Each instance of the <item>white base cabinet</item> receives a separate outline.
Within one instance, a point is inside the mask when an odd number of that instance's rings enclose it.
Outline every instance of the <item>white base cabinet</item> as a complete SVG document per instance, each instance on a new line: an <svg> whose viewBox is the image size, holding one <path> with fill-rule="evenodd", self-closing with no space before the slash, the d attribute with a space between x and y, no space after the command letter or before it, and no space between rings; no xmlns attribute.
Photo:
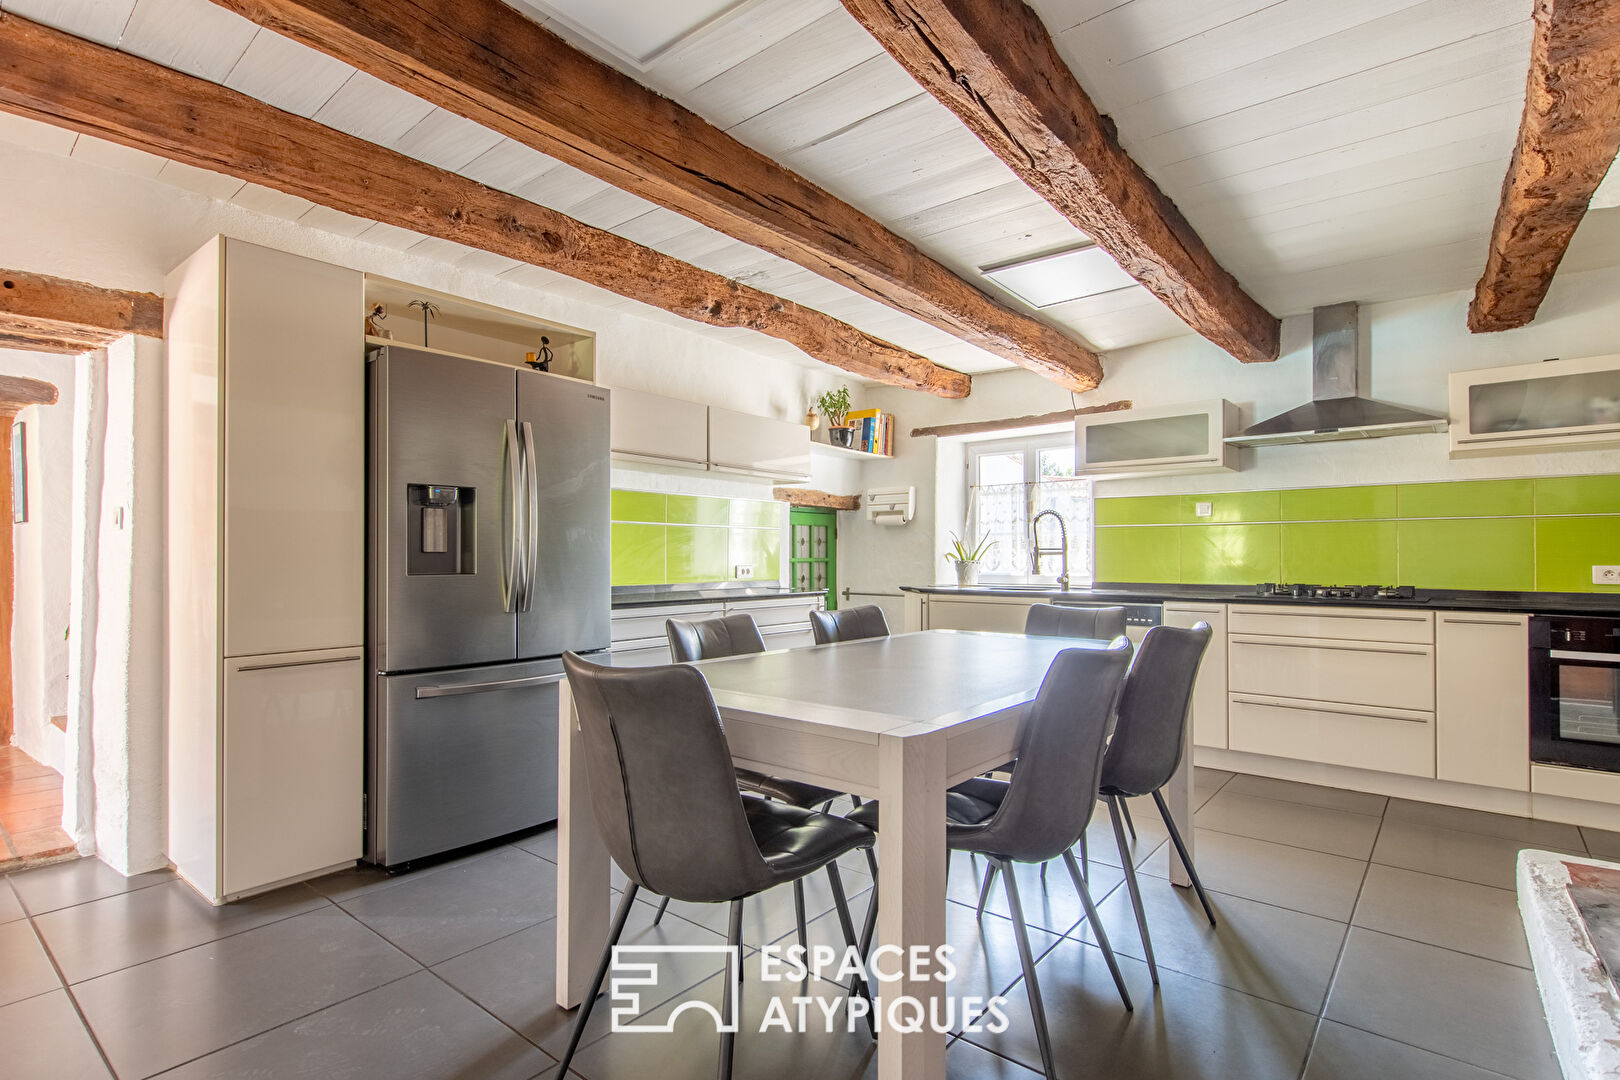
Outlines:
<svg viewBox="0 0 1620 1080"><path fill-rule="evenodd" d="M1436 614L1436 714L1437 727L1436 774L1438 779L1523 791L1530 790L1528 723L1528 616L1503 613L1446 612Z"/></svg>
<svg viewBox="0 0 1620 1080"><path fill-rule="evenodd" d="M767 651L814 645L814 637L809 625L809 611L825 609L823 597L800 597L782 598L738 598L720 601L623 608L613 612L611 654L613 666L648 666L672 663L665 626L666 619L697 621L745 612L755 620Z"/></svg>
<svg viewBox="0 0 1620 1080"><path fill-rule="evenodd" d="M1164 603L1162 619L1164 625L1188 629L1201 622L1210 624L1212 635L1194 685L1192 705L1192 724L1194 745L1223 748L1228 746L1228 707L1227 610L1225 605L1197 603Z"/></svg>

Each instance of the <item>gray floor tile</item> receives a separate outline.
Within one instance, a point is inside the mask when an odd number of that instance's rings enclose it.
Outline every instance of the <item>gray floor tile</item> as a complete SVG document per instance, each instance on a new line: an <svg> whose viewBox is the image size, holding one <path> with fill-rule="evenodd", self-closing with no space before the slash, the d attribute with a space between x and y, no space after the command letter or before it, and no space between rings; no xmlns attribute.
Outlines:
<svg viewBox="0 0 1620 1080"><path fill-rule="evenodd" d="M550 827L529 836L514 841L514 845L524 849L553 863L558 862L558 833L556 827Z"/></svg>
<svg viewBox="0 0 1620 1080"><path fill-rule="evenodd" d="M1386 818L1372 857L1373 862L1506 889L1515 889L1517 853L1522 849L1538 846L1522 841L1472 832L1459 831L1421 823Z"/></svg>
<svg viewBox="0 0 1620 1080"><path fill-rule="evenodd" d="M1369 869L1353 920L1355 925L1522 967L1530 967L1530 958L1515 892L1373 863Z"/></svg>
<svg viewBox="0 0 1620 1080"><path fill-rule="evenodd" d="M1560 1076L1533 974L1527 970L1355 927L1351 931L1325 1014L1327 1018L1524 1080L1557 1080Z"/></svg>
<svg viewBox="0 0 1620 1080"><path fill-rule="evenodd" d="M1227 790L1216 795L1194 816L1198 827L1364 860L1369 859L1381 822L1381 818L1312 805L1238 793Z"/></svg>
<svg viewBox="0 0 1620 1080"><path fill-rule="evenodd" d="M1315 1014L1322 1009L1347 928L1343 923L1219 893L1210 893L1219 924L1212 928L1193 890L1177 888L1164 879L1144 876L1140 879L1149 932L1160 971L1173 970ZM1116 952L1144 959L1144 950L1126 889L1118 889L1099 909L1104 927ZM1086 941L1094 940L1088 930L1080 935Z"/></svg>
<svg viewBox="0 0 1620 1080"><path fill-rule="evenodd" d="M1197 828L1193 858L1202 882L1209 889L1343 922L1349 921L1366 867L1364 862L1324 853ZM1143 868L1143 872L1162 878L1168 878L1167 848L1159 850Z"/></svg>
<svg viewBox="0 0 1620 1080"><path fill-rule="evenodd" d="M756 948L795 933L797 921L792 889L787 885L779 885L748 899L744 906L743 942ZM668 911L724 936L729 930L729 904L690 904L673 900ZM835 908L828 875L821 871L804 878L806 919L815 919ZM871 887L871 880L863 875L842 874L843 885L853 910L864 913L864 901L857 898ZM659 903L658 895L644 891L640 896L648 905Z"/></svg>
<svg viewBox="0 0 1620 1080"><path fill-rule="evenodd" d="M61 988L62 984L31 924L25 920L0 925L0 1006ZM0 1062L5 1048L0 1046Z"/></svg>
<svg viewBox="0 0 1620 1080"><path fill-rule="evenodd" d="M549 1067L550 1059L429 972L421 972L206 1056L165 1075L167 1080L239 1080L243 1077L274 1077L278 1080L381 1077L425 1080L528 1080Z"/></svg>
<svg viewBox="0 0 1620 1080"><path fill-rule="evenodd" d="M1521 846L1566 851L1581 851L1584 844L1579 827L1573 825L1395 798L1390 800L1386 816L1389 820L1430 826L1502 838L1520 842Z"/></svg>
<svg viewBox="0 0 1620 1080"><path fill-rule="evenodd" d="M1125 1013L1099 949L1070 939L1059 944L1039 963L1037 971L1061 1078L1107 1077L1111 1080L1232 1080L1293 1080L1299 1075L1316 1017L1172 971L1161 971L1162 984L1156 996L1144 963L1124 956L1119 961L1137 1009ZM963 1037L1038 1070L1040 1057L1022 984L1009 995L1006 1010L1011 1023L1003 1034L981 1032Z"/></svg>
<svg viewBox="0 0 1620 1080"><path fill-rule="evenodd" d="M1415 1047L1330 1021L1324 1021L1317 1034L1303 1080L1365 1080L1371 1076L1393 1080L1498 1080L1502 1074L1489 1071Z"/></svg>
<svg viewBox="0 0 1620 1080"><path fill-rule="evenodd" d="M1588 852L1595 858L1610 861L1620 861L1620 833L1582 826L1580 830Z"/></svg>
<svg viewBox="0 0 1620 1080"><path fill-rule="evenodd" d="M1140 866L1162 845L1168 842L1169 834L1151 799L1128 800L1136 833L1135 841L1126 830L1126 842L1136 865ZM1123 865L1116 836L1106 805L1099 801L1086 830L1087 857L1109 866L1119 867ZM1078 843L1074 849L1077 857L1081 854Z"/></svg>
<svg viewBox="0 0 1620 1080"><path fill-rule="evenodd" d="M0 877L0 924L8 923L25 917L26 913L10 885L9 878Z"/></svg>
<svg viewBox="0 0 1620 1080"><path fill-rule="evenodd" d="M336 907L327 907L77 984L73 989L84 1015L119 1076L149 1076L420 970L420 966Z"/></svg>
<svg viewBox="0 0 1620 1080"><path fill-rule="evenodd" d="M1021 904L1028 925L1057 934L1066 933L1084 918L1084 907L1061 860L1054 860L1046 867L1046 880L1042 881L1041 866L1034 864L1015 864ZM960 852L953 856L948 892L949 899L976 908L987 863L980 857L976 867ZM1123 873L1119 868L1093 860L1085 876L1094 903L1100 905L1123 881ZM1005 889L999 878L991 890L985 911L1002 917L1011 918Z"/></svg>
<svg viewBox="0 0 1620 1080"><path fill-rule="evenodd" d="M1200 807L1229 783L1236 774L1227 771L1206 767L1195 766L1193 772L1193 799L1194 809Z"/></svg>
<svg viewBox="0 0 1620 1080"><path fill-rule="evenodd" d="M1389 800L1385 796L1246 774L1237 774L1222 791L1267 798L1381 817Z"/></svg>
<svg viewBox="0 0 1620 1080"><path fill-rule="evenodd" d="M181 881L171 882L53 911L33 920L68 982L72 984L327 905L327 901L302 885L218 907L211 906Z"/></svg>
<svg viewBox="0 0 1620 1080"><path fill-rule="evenodd" d="M341 902L343 907L421 963L431 965L543 921L556 914L556 867L530 854L510 848L502 848L458 864L417 876L381 891L369 891Z"/></svg>
<svg viewBox="0 0 1620 1080"><path fill-rule="evenodd" d="M946 1080L1042 1080L1042 1073L992 1053L964 1039L958 1039L949 1046L946 1056ZM878 1078L875 1055L865 1076L873 1080Z"/></svg>
<svg viewBox="0 0 1620 1080"><path fill-rule="evenodd" d="M436 965L434 972L493 1015L558 1058L566 1046L576 1013L555 1006L555 919L549 920ZM634 958L636 962L656 962L658 983L634 988L646 1013L722 970L724 953L675 953ZM620 942L621 946L707 946L723 950L725 937L668 913L657 927L651 926L652 910L636 904ZM600 998L584 1038L587 1043L609 1033L612 999Z"/></svg>
<svg viewBox="0 0 1620 1080"><path fill-rule="evenodd" d="M408 873L394 874L375 866L362 864L311 880L307 884L319 894L335 902L354 898L364 893L386 889L415 879L416 875Z"/></svg>
<svg viewBox="0 0 1620 1080"><path fill-rule="evenodd" d="M59 990L0 1007L0 1070L8 1080L110 1080L111 1076L65 991Z"/></svg>
<svg viewBox="0 0 1620 1080"><path fill-rule="evenodd" d="M126 877L93 856L23 871L10 875L10 882L29 913L36 915L58 909L177 880L172 872L163 870Z"/></svg>

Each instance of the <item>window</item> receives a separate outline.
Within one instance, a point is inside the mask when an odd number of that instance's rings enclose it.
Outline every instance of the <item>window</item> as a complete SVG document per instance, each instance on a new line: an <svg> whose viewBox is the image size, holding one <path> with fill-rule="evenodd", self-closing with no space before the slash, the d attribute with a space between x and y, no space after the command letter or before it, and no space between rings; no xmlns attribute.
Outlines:
<svg viewBox="0 0 1620 1080"><path fill-rule="evenodd" d="M1069 572L1072 584L1088 583L1091 577L1092 481L1075 477L1075 445L1072 431L1058 434L970 445L967 452L968 531L972 539L987 534L996 544L981 562L981 579L991 581L1052 581L1060 574L1061 559L1054 555L1043 560L1038 577L1031 574L1030 520L1044 509L1060 514L1067 528ZM1041 541L1044 546L1056 546L1058 531L1056 523L1047 518L1041 522Z"/></svg>

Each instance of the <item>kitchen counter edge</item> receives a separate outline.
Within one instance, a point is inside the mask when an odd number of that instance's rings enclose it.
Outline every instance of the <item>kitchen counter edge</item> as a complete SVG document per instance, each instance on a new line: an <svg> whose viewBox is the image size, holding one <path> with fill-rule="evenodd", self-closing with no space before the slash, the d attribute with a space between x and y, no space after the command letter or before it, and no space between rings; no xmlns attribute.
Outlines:
<svg viewBox="0 0 1620 1080"><path fill-rule="evenodd" d="M630 591L612 596L611 606L614 611L639 607L656 607L719 602L741 602L824 597L827 590L753 589L728 589L724 588L665 591L650 589L644 591L632 587Z"/></svg>
<svg viewBox="0 0 1620 1080"><path fill-rule="evenodd" d="M1099 588L1060 590L998 587L994 585L966 586L948 585L901 585L902 592L994 598L1024 598L1033 602L1118 603L1185 602L1267 604L1336 607L1411 608L1422 610L1493 611L1525 614L1620 615L1620 594L1595 594L1420 591L1414 600L1362 599L1309 600L1258 595L1250 591L1214 587L1194 588L1108 583Z"/></svg>

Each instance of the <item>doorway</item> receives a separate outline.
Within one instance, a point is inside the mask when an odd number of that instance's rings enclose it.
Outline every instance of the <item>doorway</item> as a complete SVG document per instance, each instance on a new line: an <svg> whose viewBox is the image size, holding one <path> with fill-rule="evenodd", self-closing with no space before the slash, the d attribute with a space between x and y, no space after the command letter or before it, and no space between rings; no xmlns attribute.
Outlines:
<svg viewBox="0 0 1620 1080"><path fill-rule="evenodd" d="M825 602L827 610L835 610L837 606L836 576L837 522L836 512L830 509L808 508L793 508L790 512L790 529L792 544L789 562L789 584L796 591L826 591Z"/></svg>

